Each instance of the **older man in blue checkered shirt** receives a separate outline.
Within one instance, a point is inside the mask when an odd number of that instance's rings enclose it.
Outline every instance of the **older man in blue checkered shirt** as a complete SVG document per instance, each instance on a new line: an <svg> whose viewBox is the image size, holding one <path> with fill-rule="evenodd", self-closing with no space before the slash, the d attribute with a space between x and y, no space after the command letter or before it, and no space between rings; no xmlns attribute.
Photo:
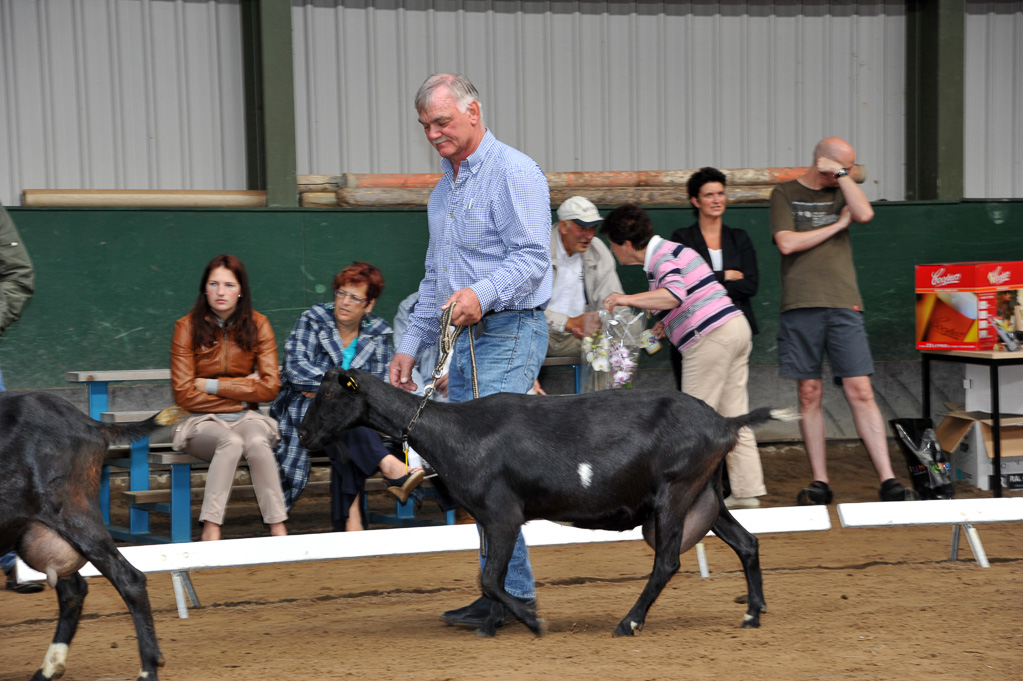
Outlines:
<svg viewBox="0 0 1023 681"><path fill-rule="evenodd" d="M526 393L535 381L547 349L547 327L543 310L551 297L553 277L549 246L551 223L549 188L543 170L526 155L500 142L485 128L477 90L466 77L439 73L425 80L414 100L425 135L441 156L442 178L430 196L428 211L430 237L418 302L390 367L390 383L409 391L417 389L410 376L421 349L438 341L440 312L453 304L452 323L460 326L482 322L483 332L475 344L480 396L501 392ZM535 585L527 549L520 532L504 584L509 594L535 606ZM452 403L472 399L468 334L462 334L456 343L449 373L448 395ZM485 596L466 607L445 612L442 617L451 624L479 627L489 614L491 603ZM505 621L515 621L510 612Z"/></svg>

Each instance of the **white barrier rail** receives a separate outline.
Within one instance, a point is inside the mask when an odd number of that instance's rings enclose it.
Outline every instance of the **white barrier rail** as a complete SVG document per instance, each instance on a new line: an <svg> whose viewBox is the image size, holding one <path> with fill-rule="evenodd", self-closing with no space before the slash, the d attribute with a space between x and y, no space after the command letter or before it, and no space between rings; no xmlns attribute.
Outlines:
<svg viewBox="0 0 1023 681"><path fill-rule="evenodd" d="M186 594L194 607L199 605L187 579L187 571L365 557L477 550L480 538L473 524L428 527L404 528L346 533L342 532L224 540L215 542L195 542L124 547L120 549L125 558L143 573L170 572L174 576L179 615L187 618ZM823 531L831 528L827 507L822 506L732 510L733 516L752 534ZM522 527L527 546L538 546L642 540L640 528L625 532L580 529L547 521L530 521ZM19 559L17 575L20 582L45 580L45 575L30 568ZM79 571L83 577L100 576L99 572L90 562ZM705 557L699 551L701 574L707 575Z"/></svg>

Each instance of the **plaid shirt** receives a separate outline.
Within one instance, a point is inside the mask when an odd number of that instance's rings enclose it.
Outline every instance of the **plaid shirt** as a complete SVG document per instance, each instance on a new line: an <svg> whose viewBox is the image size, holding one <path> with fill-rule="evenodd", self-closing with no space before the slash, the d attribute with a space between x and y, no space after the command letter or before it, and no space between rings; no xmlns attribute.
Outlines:
<svg viewBox="0 0 1023 681"><path fill-rule="evenodd" d="M549 247L551 228L550 195L546 177L538 165L526 155L500 142L488 131L478 147L461 165L456 179L449 159L442 159L443 176L431 194L428 206L429 242L425 265L426 273L419 289L419 300L411 317L399 351L417 358L422 347L436 343L439 332L440 306L457 290L469 287L477 294L483 313L511 309L528 310L546 305L551 296L553 276Z"/></svg>
<svg viewBox="0 0 1023 681"><path fill-rule="evenodd" d="M281 475L281 481L286 503L289 511L307 484L310 469L309 452L299 444L298 430L311 400L302 392L316 392L326 371L342 365L343 348L334 317L334 303L316 304L300 316L286 342L284 367L281 376L281 390L271 406L270 415L279 421L281 440L275 451ZM387 381L389 367L393 354L392 329L384 319L368 314L363 317L357 343L357 351L350 368L361 369Z"/></svg>

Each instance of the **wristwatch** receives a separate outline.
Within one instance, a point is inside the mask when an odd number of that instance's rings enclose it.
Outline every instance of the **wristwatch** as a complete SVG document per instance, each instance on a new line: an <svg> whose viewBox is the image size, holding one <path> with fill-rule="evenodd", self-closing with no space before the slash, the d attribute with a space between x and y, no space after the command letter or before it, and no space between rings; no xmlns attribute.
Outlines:
<svg viewBox="0 0 1023 681"><path fill-rule="evenodd" d="M842 168L837 171L834 174L835 179L839 179L839 178L847 176L849 174L847 169L843 168Z"/></svg>

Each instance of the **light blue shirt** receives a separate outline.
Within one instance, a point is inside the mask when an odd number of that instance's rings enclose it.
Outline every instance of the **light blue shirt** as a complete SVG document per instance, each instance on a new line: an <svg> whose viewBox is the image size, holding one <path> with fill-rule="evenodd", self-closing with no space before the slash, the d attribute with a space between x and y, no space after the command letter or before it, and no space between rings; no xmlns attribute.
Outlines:
<svg viewBox="0 0 1023 681"><path fill-rule="evenodd" d="M460 164L456 180L453 167L449 159L441 159L443 176L431 194L428 206L429 242L425 264L426 273L419 289L419 298L398 351L417 358L422 347L436 343L439 332L440 306L457 290L468 287L478 296L482 311L527 310L545 306L551 297L553 277L549 246L551 230L550 194L545 175L538 165L526 155L500 142L488 130L476 151Z"/></svg>

